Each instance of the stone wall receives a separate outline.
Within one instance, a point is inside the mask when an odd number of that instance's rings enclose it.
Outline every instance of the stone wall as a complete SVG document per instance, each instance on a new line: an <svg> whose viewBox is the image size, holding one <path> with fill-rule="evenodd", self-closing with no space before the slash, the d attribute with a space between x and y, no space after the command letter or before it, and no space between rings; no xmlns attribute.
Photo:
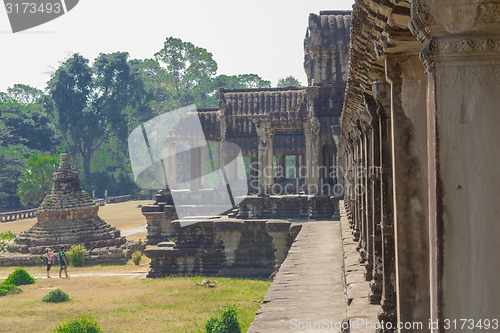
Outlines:
<svg viewBox="0 0 500 333"><path fill-rule="evenodd" d="M338 217L338 199L333 197L325 196L299 195L287 195L283 196L269 196L265 197L253 196L246 197L239 205L239 209L237 218L284 218L307 219L317 219Z"/></svg>
<svg viewBox="0 0 500 333"><path fill-rule="evenodd" d="M144 252L146 246L144 243L135 241L129 241L120 247L108 247L98 248L86 251L85 258L85 265L90 265L113 264L125 262L131 258L133 252L138 251ZM6 252L0 254L0 267L21 267L45 265L45 259L42 252L38 255L13 253ZM56 261L54 267L58 266L57 249L53 248L55 253Z"/></svg>
<svg viewBox="0 0 500 333"><path fill-rule="evenodd" d="M183 276L202 275L206 276L259 277L267 278L281 265L293 241L300 230L301 225L279 220L249 220L227 219L200 220L190 225L182 226L185 222L178 220L171 222L176 234L175 242L163 242L154 247L147 248L145 253L151 260L151 269L147 277L154 278L169 276Z"/></svg>

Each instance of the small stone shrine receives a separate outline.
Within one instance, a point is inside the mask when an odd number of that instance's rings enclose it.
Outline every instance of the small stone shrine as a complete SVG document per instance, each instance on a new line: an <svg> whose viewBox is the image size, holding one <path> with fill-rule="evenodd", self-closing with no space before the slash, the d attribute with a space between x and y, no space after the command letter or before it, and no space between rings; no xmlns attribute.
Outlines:
<svg viewBox="0 0 500 333"><path fill-rule="evenodd" d="M45 197L36 214L38 221L33 227L19 234L8 248L8 252L15 252L26 254L39 255L45 253L45 249L49 247L56 251L63 245L68 249L73 245L80 244L87 248L86 260L95 263L106 263L119 261L129 257L133 250L144 248L141 242L127 242L125 238L120 236L120 231L106 223L98 215L99 207L81 187L78 172L74 171L70 164L68 154L60 154L61 163L54 175L54 185L51 193Z"/></svg>

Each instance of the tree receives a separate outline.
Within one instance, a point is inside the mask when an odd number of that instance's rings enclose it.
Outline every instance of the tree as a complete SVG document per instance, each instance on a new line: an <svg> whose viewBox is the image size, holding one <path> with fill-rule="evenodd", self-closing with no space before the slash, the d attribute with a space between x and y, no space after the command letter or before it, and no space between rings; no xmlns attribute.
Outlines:
<svg viewBox="0 0 500 333"><path fill-rule="evenodd" d="M189 42L183 42L181 39L170 37L164 42L164 47L154 55L156 59L160 64L166 65L167 74L171 76L176 94L176 99L184 106L193 103L203 107L209 103L210 84L217 71L217 64L213 58L212 54L205 49L194 45Z"/></svg>
<svg viewBox="0 0 500 333"><path fill-rule="evenodd" d="M18 151L17 146L11 146L7 147L0 147L0 165L2 166L0 169L0 210L8 208L19 207L19 200L17 193L19 178L21 175L21 170L24 166L24 160L22 156Z"/></svg>
<svg viewBox="0 0 500 333"><path fill-rule="evenodd" d="M300 81L298 81L295 77L291 76L288 76L288 77L280 79L277 84L277 87L279 88L290 87L288 86L300 87L301 85Z"/></svg>
<svg viewBox="0 0 500 333"><path fill-rule="evenodd" d="M19 185L18 194L22 205L25 206L29 204L39 205L47 193L48 194L50 192L53 184L53 175L59 163L59 156L43 155L35 155L26 160L26 166L22 171L22 177L21 182Z"/></svg>
<svg viewBox="0 0 500 333"><path fill-rule="evenodd" d="M266 80L263 80L259 75L255 74L241 74L243 75L238 75L238 78L246 88L271 88L271 82Z"/></svg>
<svg viewBox="0 0 500 333"><path fill-rule="evenodd" d="M62 131L66 136L71 155L81 158L85 183L89 184L90 178L92 157L102 145L108 143L112 136L116 136L118 140L125 141L128 134L128 119L138 105L142 105L144 94L144 87L137 73L133 72L128 61L128 53L123 52L108 54L100 54L91 68L88 60L78 54L74 55L59 67L49 82L49 89L59 116L59 124Z"/></svg>
<svg viewBox="0 0 500 333"><path fill-rule="evenodd" d="M15 84L14 86L7 89L7 96L12 100L14 100L22 104L31 104L36 103L39 98L42 97L43 93L41 90L32 87L28 85L20 84Z"/></svg>

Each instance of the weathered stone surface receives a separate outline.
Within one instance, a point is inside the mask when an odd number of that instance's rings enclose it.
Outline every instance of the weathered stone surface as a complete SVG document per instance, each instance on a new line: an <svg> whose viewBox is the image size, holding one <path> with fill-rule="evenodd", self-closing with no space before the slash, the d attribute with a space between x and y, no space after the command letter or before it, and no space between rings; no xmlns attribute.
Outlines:
<svg viewBox="0 0 500 333"><path fill-rule="evenodd" d="M183 226L183 220L178 220L171 222L176 234L175 243L160 243L159 246L146 249L145 253L151 260L151 269L147 277L162 277L172 275L186 276L195 275L201 275L267 277L277 269L286 255L287 251L298 231L298 225L291 228L292 224L286 221L246 220L220 218L222 219L201 220L189 225Z"/></svg>

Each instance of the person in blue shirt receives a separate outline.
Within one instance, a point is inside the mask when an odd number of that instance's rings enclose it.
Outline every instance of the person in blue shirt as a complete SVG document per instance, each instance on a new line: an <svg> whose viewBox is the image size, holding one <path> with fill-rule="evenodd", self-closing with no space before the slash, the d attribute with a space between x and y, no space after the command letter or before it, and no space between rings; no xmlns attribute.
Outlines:
<svg viewBox="0 0 500 333"><path fill-rule="evenodd" d="M64 269L65 274L65 278L69 278L67 271L67 268L68 260L64 251L66 247L62 246L61 245L61 249L59 252L59 259L60 265L59 278L61 278L61 274Z"/></svg>

